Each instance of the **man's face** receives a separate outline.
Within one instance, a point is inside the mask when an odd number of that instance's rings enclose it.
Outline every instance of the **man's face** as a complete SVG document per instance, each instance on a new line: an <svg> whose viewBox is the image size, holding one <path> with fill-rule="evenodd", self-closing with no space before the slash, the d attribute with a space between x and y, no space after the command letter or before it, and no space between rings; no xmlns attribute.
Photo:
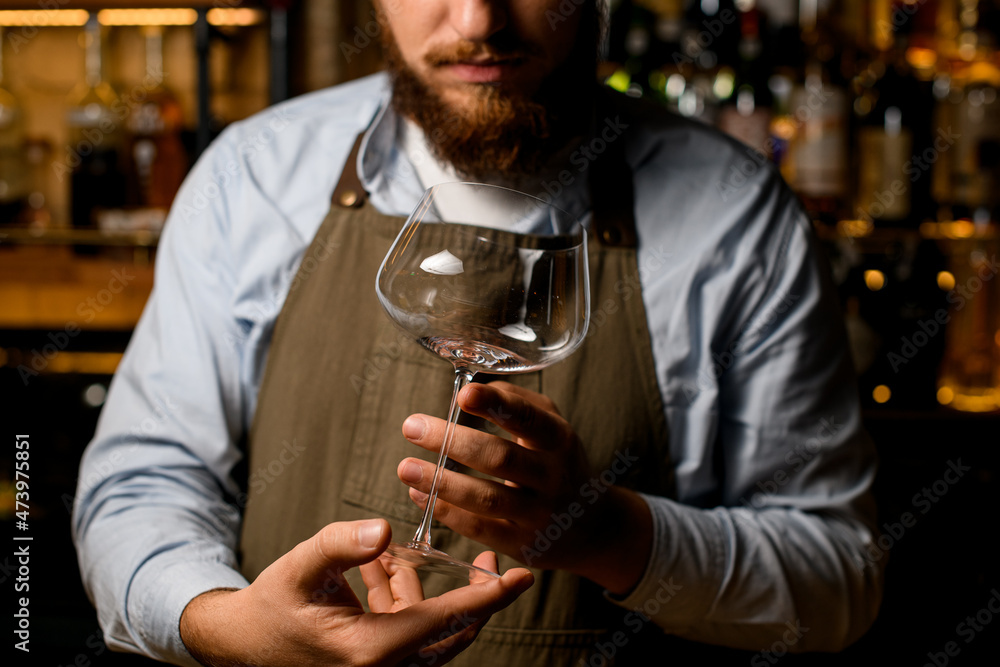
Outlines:
<svg viewBox="0 0 1000 667"><path fill-rule="evenodd" d="M422 127L437 158L452 164L461 175L482 180L499 180L512 185L537 173L551 156L582 132L589 120L594 83L599 20L595 0L583 0L580 4L560 0L381 0L379 10L388 69L393 81L393 107Z"/></svg>
<svg viewBox="0 0 1000 667"><path fill-rule="evenodd" d="M403 63L427 86L449 104L458 107L469 104L483 86L499 87L505 91L529 97L535 95L545 79L564 63L572 51L581 13L577 5L558 0L383 0L382 7ZM560 2L574 10L560 15Z"/></svg>

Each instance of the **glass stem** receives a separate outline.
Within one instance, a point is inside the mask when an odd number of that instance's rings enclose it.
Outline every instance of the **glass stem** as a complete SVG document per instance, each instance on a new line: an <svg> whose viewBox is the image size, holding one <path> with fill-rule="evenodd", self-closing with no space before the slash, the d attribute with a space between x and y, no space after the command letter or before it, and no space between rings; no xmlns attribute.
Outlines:
<svg viewBox="0 0 1000 667"><path fill-rule="evenodd" d="M448 453L452 442L460 411L457 402L459 391L472 380L473 374L466 368L456 368L454 388L449 411L447 427L437 463L429 495L422 519L414 538L415 542L425 545L430 546L431 540L430 529L433 518L433 513L438 493L439 481L448 457Z"/></svg>

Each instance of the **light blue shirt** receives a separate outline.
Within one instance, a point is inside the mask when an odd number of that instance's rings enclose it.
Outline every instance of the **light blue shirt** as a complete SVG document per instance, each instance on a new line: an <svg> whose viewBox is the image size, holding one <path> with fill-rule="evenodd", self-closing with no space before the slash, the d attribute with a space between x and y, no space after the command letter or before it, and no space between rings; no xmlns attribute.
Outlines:
<svg viewBox="0 0 1000 667"><path fill-rule="evenodd" d="M744 147L700 125L662 114L613 130L610 117L598 132L623 142L634 174L639 267L632 293L641 286L676 471L677 500L645 495L654 519L654 550L644 577L621 605L624 614L639 606L668 632L709 642L754 647L762 630L802 627L792 649L837 650L858 637L872 621L880 601L883 562L870 547L876 532L869 488L876 470L873 449L861 427L854 381L839 311L809 222L774 170ZM329 209L329 199L357 133L368 129L357 168L375 206L385 214L407 215L424 190L409 158L397 146L398 119L388 106L387 78L377 75L293 100L229 127L197 163L177 197L159 247L153 292L115 377L95 435L82 461L72 526L83 578L110 646L182 664L195 664L179 638L179 617L190 599L213 588L246 586L235 557L243 493L231 475L252 420L273 327L301 258ZM563 207L585 211L587 154L569 156L569 184L549 183ZM607 313L603 303L592 304L595 321ZM358 276L360 296L372 277ZM683 593L663 601L678 585Z"/></svg>

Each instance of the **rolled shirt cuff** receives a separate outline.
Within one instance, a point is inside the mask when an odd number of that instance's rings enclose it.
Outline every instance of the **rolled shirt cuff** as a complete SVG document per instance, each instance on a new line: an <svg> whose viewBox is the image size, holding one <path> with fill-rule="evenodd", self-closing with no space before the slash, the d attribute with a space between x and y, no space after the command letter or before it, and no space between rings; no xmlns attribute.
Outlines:
<svg viewBox="0 0 1000 667"><path fill-rule="evenodd" d="M639 494L648 504L652 517L653 542L649 559L644 574L630 593L623 597L605 591L605 597L614 604L640 614L668 632L682 634L685 629L705 618L714 604L718 590L712 583L718 581L724 566L725 543L719 536L723 533L718 517L712 512L682 505L662 497Z"/></svg>
<svg viewBox="0 0 1000 667"><path fill-rule="evenodd" d="M240 573L224 562L214 561L200 561L193 563L178 557L170 557L170 562L156 562L166 555L146 563L133 578L128 597L128 618L134 634L142 643L143 652L157 659L175 664L193 667L202 667L191 655L181 640L179 624L182 613L190 601L202 593L221 588L245 588L249 583Z"/></svg>

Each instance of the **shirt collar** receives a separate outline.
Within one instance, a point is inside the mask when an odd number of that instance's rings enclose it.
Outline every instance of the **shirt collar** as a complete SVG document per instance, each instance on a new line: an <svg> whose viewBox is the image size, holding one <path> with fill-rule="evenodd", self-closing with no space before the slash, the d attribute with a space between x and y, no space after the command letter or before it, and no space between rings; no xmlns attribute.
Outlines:
<svg viewBox="0 0 1000 667"><path fill-rule="evenodd" d="M364 135L356 167L362 185L368 194L372 204L381 212L388 215L408 216L421 197L423 188L411 164L400 149L397 139L398 116L391 104L391 86L387 85L380 99L379 108Z"/></svg>

